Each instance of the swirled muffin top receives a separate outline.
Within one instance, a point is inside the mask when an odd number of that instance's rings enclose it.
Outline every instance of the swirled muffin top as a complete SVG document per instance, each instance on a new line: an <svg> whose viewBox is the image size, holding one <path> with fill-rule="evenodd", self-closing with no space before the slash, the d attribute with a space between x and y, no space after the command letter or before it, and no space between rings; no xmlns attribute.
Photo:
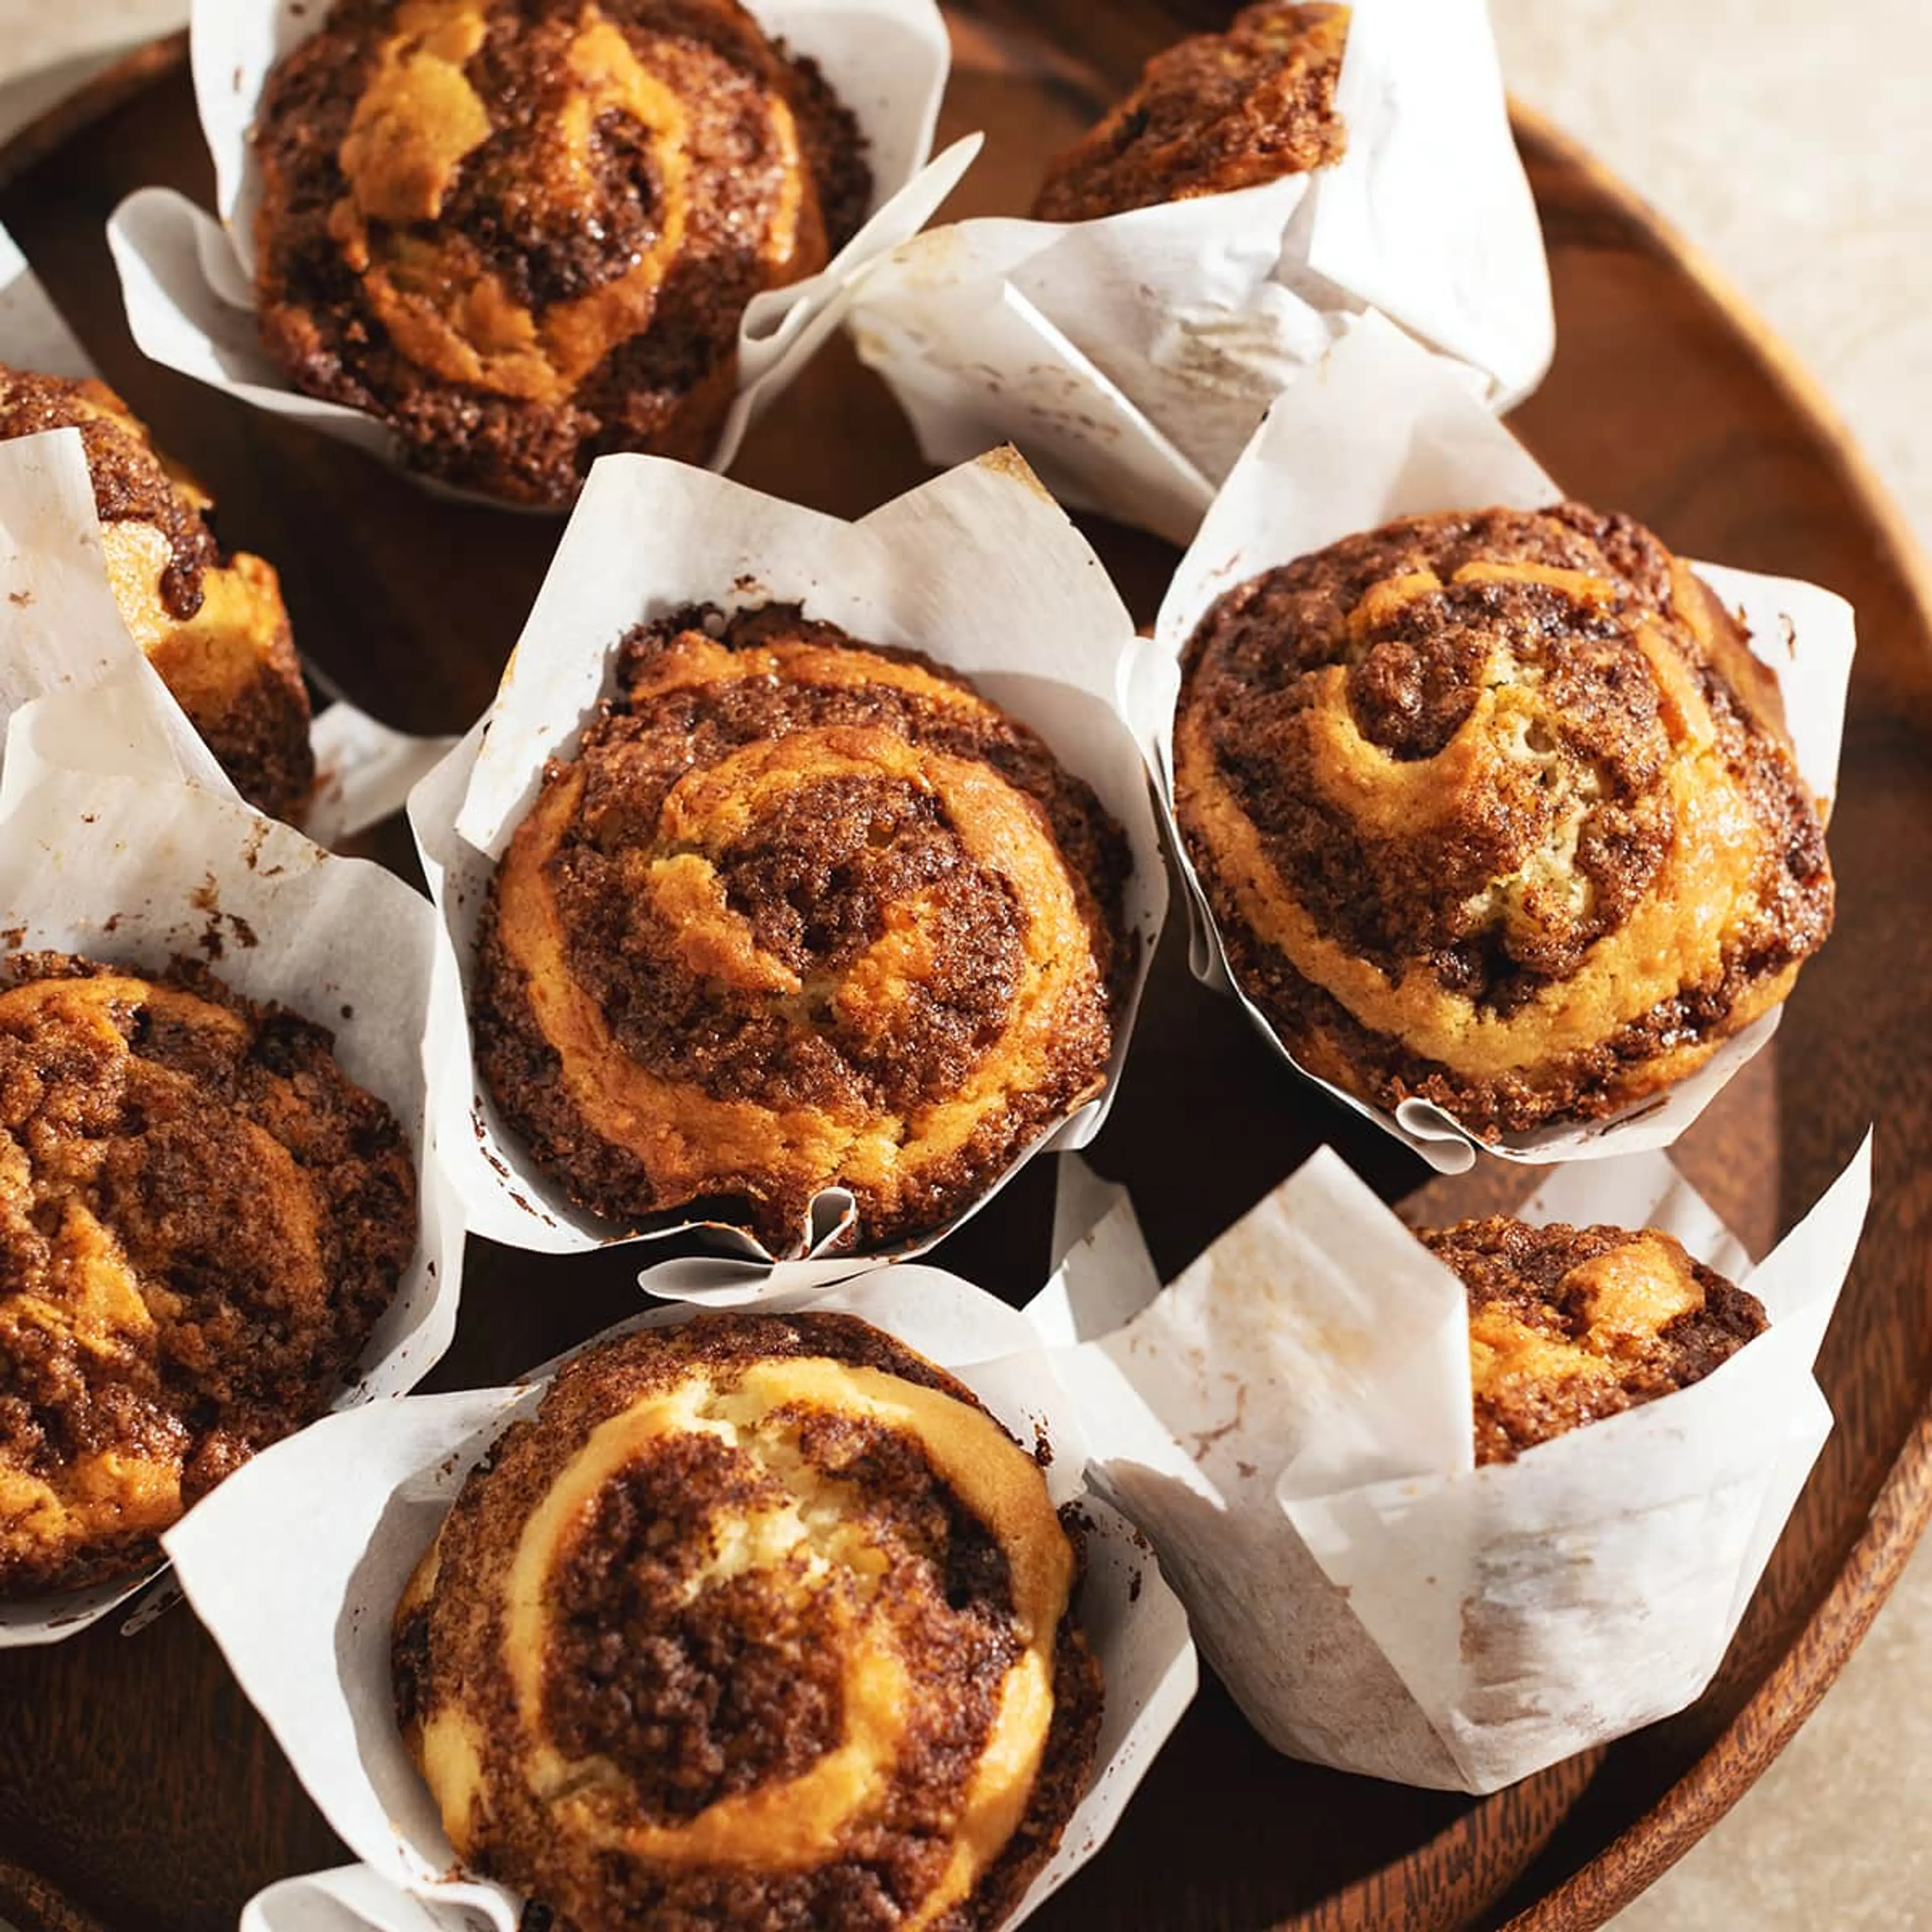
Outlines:
<svg viewBox="0 0 1932 1932"><path fill-rule="evenodd" d="M1656 1229L1634 1232L1611 1226L1532 1226L1506 1216L1491 1216L1420 1234L1424 1244L1461 1279L1468 1292L1477 1462L1507 1462L1539 1443L1696 1383L1768 1326L1758 1299L1691 1257L1675 1238Z"/></svg>
<svg viewBox="0 0 1932 1932"><path fill-rule="evenodd" d="M1039 1136L1102 1089L1133 952L1120 910L1130 856L1120 828L1040 740L949 673L911 652L863 644L788 606L736 613L696 608L634 632L620 651L615 698L570 760L554 762L500 862L484 914L472 1012L482 1073L503 1115L576 1200L619 1222L680 1209L748 1225L776 1252L796 1246L814 1196L836 1185L856 1198L860 1244L878 1247L938 1227L967 1208Z"/></svg>
<svg viewBox="0 0 1932 1932"><path fill-rule="evenodd" d="M272 816L298 819L315 782L308 702L275 572L266 561L245 553L224 555L206 520L212 501L187 475L154 450L146 428L107 385L21 371L0 364L0 440L70 427L80 430L94 491L110 585L127 626L244 798Z"/></svg>
<svg viewBox="0 0 1932 1932"><path fill-rule="evenodd" d="M998 1924L1053 1848L1084 1785L1097 1735L1102 1686L1070 1606L1079 1563L1036 1466L952 1376L851 1316L712 1316L598 1345L560 1370L533 1420L514 1425L464 1486L398 1608L394 1652L398 1716L459 1856L581 1928L656 1924L759 1932L814 1925L969 1932Z"/></svg>
<svg viewBox="0 0 1932 1932"><path fill-rule="evenodd" d="M1696 1069L1726 1039L1780 1001L1830 930L1834 899L1820 814L1786 746L1774 686L1734 622L1689 568L1634 520L1568 503L1542 512L1494 510L1411 518L1341 542L1238 586L1213 605L1186 649L1174 741L1177 814L1236 976L1307 1071L1384 1106L1418 1095L1483 1135L1610 1115Z"/></svg>
<svg viewBox="0 0 1932 1932"><path fill-rule="evenodd" d="M268 78L254 134L264 184L256 232L261 339L300 389L385 419L413 466L450 482L520 503L565 503L598 454L628 449L708 460L736 387L738 322L754 295L817 272L860 225L872 191L857 124L812 64L770 42L737 0L338 0L320 29L284 58Z"/></svg>
<svg viewBox="0 0 1932 1932"><path fill-rule="evenodd" d="M158 1535L246 1457L327 1408L391 1299L415 1244L416 1188L406 1142L386 1107L342 1074L326 1030L284 1010L250 1003L192 965L151 979L58 955L21 955L0 1001L0 1598L17 1599L136 1572L156 1554Z"/></svg>
<svg viewBox="0 0 1932 1932"><path fill-rule="evenodd" d="M1350 18L1347 6L1269 2L1243 9L1226 32L1191 36L1148 62L1136 88L1071 149L1052 164L1031 212L1037 220L1084 220L1159 203L1239 189L1336 165L1346 150L1346 132L1334 100Z"/></svg>

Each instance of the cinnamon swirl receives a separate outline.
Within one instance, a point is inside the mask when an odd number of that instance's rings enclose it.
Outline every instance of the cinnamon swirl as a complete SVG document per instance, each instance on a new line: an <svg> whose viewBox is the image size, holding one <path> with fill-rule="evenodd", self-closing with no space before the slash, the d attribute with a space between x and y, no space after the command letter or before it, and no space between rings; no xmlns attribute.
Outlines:
<svg viewBox="0 0 1932 1932"><path fill-rule="evenodd" d="M72 426L80 432L94 494L111 589L128 628L244 797L271 816L298 820L314 784L310 709L275 570L248 553L223 554L206 520L213 502L196 483L154 448L146 428L105 383L23 372L0 364L0 440Z"/></svg>
<svg viewBox="0 0 1932 1932"><path fill-rule="evenodd" d="M1767 1327L1758 1299L1692 1258L1672 1237L1654 1229L1634 1233L1611 1226L1531 1226L1508 1217L1492 1216L1418 1237L1462 1281L1468 1292L1477 1461L1480 1465L1514 1460L1521 1452L1568 1431L1695 1384Z"/></svg>
<svg viewBox="0 0 1932 1932"><path fill-rule="evenodd" d="M812 1197L836 1185L856 1197L861 1244L881 1246L942 1225L970 1204L1034 1139L1102 1089L1132 952L1120 910L1130 856L1121 830L1038 739L937 665L776 606L734 614L693 608L634 632L620 652L616 698L570 760L555 763L500 863L484 913L472 1014L482 1073L506 1118L577 1201L620 1222L681 1208L746 1223L776 1252L796 1244Z"/></svg>
<svg viewBox="0 0 1932 1932"><path fill-rule="evenodd" d="M244 1000L196 966L149 978L59 955L20 956L0 1003L0 1598L34 1595L139 1571L185 1509L252 1454L326 1409L390 1300L416 1243L416 1178L400 1131L386 1106L343 1076L325 1030L286 1011Z"/></svg>
<svg viewBox="0 0 1932 1932"><path fill-rule="evenodd" d="M398 1607L393 1659L400 1722L460 1856L583 1929L648 1924L757 1932L812 1925L964 1931L998 1924L1054 1847L1083 1788L1097 1738L1102 1687L1070 1604L1079 1564L1036 1466L956 1380L860 1320L824 1314L710 1316L598 1345L560 1370L533 1419L514 1425L464 1486Z"/></svg>
<svg viewBox="0 0 1932 1932"><path fill-rule="evenodd" d="M1781 1001L1831 928L1834 896L1820 814L1787 748L1774 685L1733 621L1690 570L1634 520L1568 503L1542 512L1494 510L1412 518L1342 542L1237 586L1209 610L1187 648L1174 737L1177 815L1236 978L1307 1071L1382 1106L1420 1096L1482 1136L1611 1115L1695 1070L1725 1040Z"/></svg>
<svg viewBox="0 0 1932 1932"><path fill-rule="evenodd" d="M857 124L811 62L784 53L734 0L337 0L322 28L287 55L269 76L254 131L263 182L256 230L258 317L263 344L304 392L374 413L394 430L412 465L451 482L519 502L567 502L596 456L624 449L707 460L735 390L739 320L754 295L816 273L862 221L872 188Z"/></svg>
<svg viewBox="0 0 1932 1932"><path fill-rule="evenodd" d="M1236 190L1336 165L1346 152L1346 135L1334 99L1349 23L1347 6L1269 1L1240 10L1226 32L1192 35L1148 61L1135 88L1050 168L1031 212L1036 220L1067 222L1093 219L1147 206Z"/></svg>

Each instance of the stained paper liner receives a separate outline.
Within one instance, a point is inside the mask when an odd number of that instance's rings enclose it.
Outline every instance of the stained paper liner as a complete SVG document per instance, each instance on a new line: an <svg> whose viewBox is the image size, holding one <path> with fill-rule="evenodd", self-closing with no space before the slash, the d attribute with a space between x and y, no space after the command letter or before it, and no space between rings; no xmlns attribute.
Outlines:
<svg viewBox="0 0 1932 1932"><path fill-rule="evenodd" d="M1484 0L1354 0L1336 100L1348 136L1345 158L1333 168L1075 224L987 218L939 227L908 242L865 275L848 320L860 354L893 388L929 460L956 462L1004 439L1016 442L1058 496L1186 544L1271 400L1315 367L1347 316L1372 306L1466 370L1465 378L1496 409L1510 407L1539 382L1554 349L1553 314L1539 224L1514 146Z"/></svg>
<svg viewBox="0 0 1932 1932"><path fill-rule="evenodd" d="M430 1024L440 1142L472 1230L514 1246L568 1252L638 1236L571 1203L562 1188L535 1166L475 1076L466 1012L478 919L496 862L536 796L547 759L568 757L610 690L614 647L634 626L696 603L790 602L870 643L914 647L970 679L985 696L1036 732L1125 828L1135 861L1124 909L1140 955L1130 998L1117 1030L1106 1089L1023 1153L1084 1145L1099 1131L1118 1087L1139 998L1166 908L1166 879L1141 758L1114 704L1132 622L1096 556L1011 452L998 453L935 479L850 524L662 458L611 456L595 466L489 712L411 796L410 818L451 943ZM669 1264L681 1291L723 1305L805 1294L856 1270L924 1252L967 1216L885 1256L843 1252L854 1216L850 1196L834 1188L817 1196L793 1250L776 1258L742 1230L688 1222L650 1229L644 1238L709 1226L722 1255Z"/></svg>
<svg viewBox="0 0 1932 1932"><path fill-rule="evenodd" d="M0 906L5 908L8 950L54 950L156 973L180 956L205 958L225 982L251 1000L278 1002L329 1028L346 1075L388 1103L406 1134L418 1180L421 1227L416 1248L338 1407L366 1403L411 1388L439 1359L454 1331L464 1238L456 1199L432 1153L424 1043L439 934L434 909L416 892L377 866L337 856L245 805L236 795L139 652L116 671L8 708L4 769L0 770ZM11 626L85 663L109 626L125 638L102 573L92 490L77 432L69 430L0 446L0 594L8 598ZM0 1647L54 1641L86 1627L137 1588L146 1580L0 1607ZM60 540L15 548L23 479L33 514L46 518Z"/></svg>
<svg viewBox="0 0 1932 1932"><path fill-rule="evenodd" d="M265 85L277 62L323 26L328 0L195 0L191 17L191 66L201 127L215 167L217 219L172 189L144 188L121 202L107 228L132 336L151 358L244 402L365 449L438 494L492 501L410 470L398 440L376 416L301 393L259 344L254 308L254 224L261 194L260 172L249 136ZM728 467L748 428L838 326L854 278L873 260L915 233L951 190L980 147L975 135L927 163L950 55L936 0L748 0L748 10L769 34L814 60L859 122L874 178L874 204L865 226L819 274L760 294L747 308L739 332L739 386L711 466Z"/></svg>
<svg viewBox="0 0 1932 1932"><path fill-rule="evenodd" d="M1155 774L1164 822L1189 892L1194 973L1205 982L1233 991L1264 1037L1291 1066L1336 1100L1396 1135L1441 1172L1466 1172L1479 1150L1532 1164L1626 1154L1670 1145L1776 1030L1782 1008L1774 1009L1722 1045L1697 1071L1608 1119L1478 1138L1436 1103L1410 1098L1391 1111L1361 1100L1302 1069L1231 974L1217 929L1174 818L1172 735L1184 649L1214 602L1234 586L1349 536L1405 516L1497 506L1534 510L1562 500L1564 493L1444 363L1421 350L1378 316L1351 322L1312 380L1282 396L1244 452L1172 579L1151 637L1135 647L1119 699ZM1852 607L1834 594L1810 584L1697 562L1691 566L1748 632L1750 651L1774 674L1798 771L1827 813L1834 791L1855 640Z"/></svg>
<svg viewBox="0 0 1932 1932"><path fill-rule="evenodd" d="M401 1400L333 1418L268 1451L226 1483L166 1538L186 1593L320 1808L363 1866L282 1882L254 1901L242 1922L268 1932L316 1925L409 1928L464 1922L448 1912L460 1906L496 1932L515 1932L520 1907L514 1894L463 1873L394 1723L388 1657L394 1604L469 1472L512 1421L533 1411L554 1363L513 1388ZM899 1267L848 1283L812 1304L864 1318L959 1376L1020 1442L1052 1441L1047 1484L1056 1504L1078 1503L1088 1526L1080 1617L1106 1677L1106 1701L1094 1777L1054 1854L1007 1925L1016 1924L1097 1851L1194 1693L1196 1666L1184 1613L1143 1543L1112 1508L1084 1490L1080 1435L1028 1317L956 1277L923 1267ZM688 1308L664 1308L605 1334L687 1320Z"/></svg>
<svg viewBox="0 0 1932 1932"><path fill-rule="evenodd" d="M1702 1382L1527 1450L1513 1463L1475 1466L1466 1290L1332 1151L1324 1148L1125 1324L1090 1340L1113 1311L1084 1320L1089 1296L1117 1300L1118 1271L1106 1253L1138 1244L1124 1200L1102 1239L1070 1261L1059 1369L1089 1439L1091 1479L1148 1534L1188 1608L1201 1648L1263 1737L1295 1757L1406 1784L1485 1793L1682 1709L1700 1696L1720 1662L1832 1422L1811 1369L1859 1238L1870 1192L1870 1138L1810 1214L1754 1270L1739 1244L1661 1152L1560 1168L1520 1211L1525 1220L1660 1228L1762 1300L1771 1324Z"/></svg>
<svg viewBox="0 0 1932 1932"><path fill-rule="evenodd" d="M334 846L400 810L411 787L450 747L447 739L418 737L394 730L346 701L338 700L317 713L310 730L319 778L304 814L304 829L320 844ZM98 371L3 226L0 227L0 362L20 370L76 379L98 378ZM0 699L7 710L66 682L122 674L142 653L116 615L115 622L96 625L85 634L88 657L78 659L79 638L42 640L32 663L22 662L19 619L0 627ZM23 478L7 488L10 512L4 539L14 546L33 541L67 542L56 524L20 513L33 485ZM8 454L28 438L0 445L0 464L13 465ZM30 469L45 459L29 455L20 459Z"/></svg>

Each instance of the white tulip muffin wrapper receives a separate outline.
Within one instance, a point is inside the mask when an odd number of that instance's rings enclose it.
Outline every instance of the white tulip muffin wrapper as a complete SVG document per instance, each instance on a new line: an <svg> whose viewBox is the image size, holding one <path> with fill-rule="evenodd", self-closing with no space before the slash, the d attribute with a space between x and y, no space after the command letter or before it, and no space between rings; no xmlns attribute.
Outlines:
<svg viewBox="0 0 1932 1932"><path fill-rule="evenodd" d="M388 727L345 699L336 699L316 713L310 734L316 764L316 784L304 813L304 830L320 844L334 848L401 812L416 783L448 754L456 741L452 736L416 736Z"/></svg>
<svg viewBox="0 0 1932 1932"><path fill-rule="evenodd" d="M479 1932L496 1923L488 1912L447 1903L427 1903L381 1878L368 1866L358 1864L288 1878L268 1886L245 1904L239 1919L239 1932Z"/></svg>
<svg viewBox="0 0 1932 1932"><path fill-rule="evenodd" d="M1564 494L1449 368L1372 315L1349 324L1313 380L1288 391L1275 404L1226 484L1170 584L1151 638L1139 640L1126 664L1118 698L1154 770L1165 826L1188 890L1193 971L1203 982L1233 992L1264 1038L1288 1064L1339 1102L1403 1140L1440 1172L1466 1172L1479 1150L1531 1164L1622 1155L1670 1145L1774 1034L1782 1010L1776 1008L1727 1041L1694 1073L1607 1120L1555 1126L1480 1142L1435 1103L1411 1098L1391 1111L1363 1100L1301 1069L1259 1008L1234 980L1202 889L1174 818L1173 730L1183 653L1198 625L1220 595L1260 574L1399 518L1459 509L1548 507ZM1748 631L1751 652L1774 676L1799 772L1827 811L1834 792L1855 641L1854 613L1844 598L1814 585L1697 562L1691 567Z"/></svg>
<svg viewBox="0 0 1932 1932"><path fill-rule="evenodd" d="M141 654L98 648L104 636L127 639L102 572L92 490L77 432L69 430L0 446L0 595L8 598L5 761L0 775L0 896L8 950L56 950L154 974L178 956L205 957L224 982L252 1000L280 1003L330 1029L344 1072L388 1103L404 1132L417 1176L421 1226L416 1250L338 1406L366 1403L411 1388L441 1357L454 1330L464 1238L459 1208L432 1150L424 1042L439 938L434 908L403 882L374 864L337 856L242 802ZM55 1640L86 1627L140 1584L0 1606L0 1647ZM19 702L20 680L50 650L61 652L59 688Z"/></svg>
<svg viewBox="0 0 1932 1932"><path fill-rule="evenodd" d="M596 465L488 713L410 799L410 821L449 938L430 1024L440 1141L473 1231L514 1246L561 1252L709 1226L724 1255L666 1264L679 1292L724 1305L812 1294L831 1281L926 1251L967 1216L886 1256L839 1252L854 1211L850 1195L835 1187L818 1196L794 1251L776 1258L742 1230L687 1222L638 1237L578 1207L533 1162L476 1076L468 1019L478 922L496 862L537 796L547 760L569 757L611 689L616 646L633 626L696 603L742 607L792 601L867 643L914 647L970 679L986 697L1037 733L1067 768L1088 782L1126 834L1134 861L1124 910L1139 954L1130 997L1117 1030L1106 1090L1037 1140L968 1211L976 1211L1033 1153L1085 1145L1100 1130L1116 1090L1167 901L1166 874L1142 759L1113 701L1132 620L1087 543L1010 452L956 469L850 524L663 458L618 455Z"/></svg>
<svg viewBox="0 0 1932 1932"><path fill-rule="evenodd" d="M167 783L200 785L227 798L236 796L229 780L128 632L112 595L80 431L67 428L0 442L0 728L10 727L40 700L88 694L98 707L68 740L55 761L107 775L131 770L152 772ZM10 758L0 768L13 778Z"/></svg>
<svg viewBox="0 0 1932 1932"><path fill-rule="evenodd" d="M212 216L173 190L148 187L126 198L110 219L108 233L133 338L152 359L248 404L363 448L440 494L493 502L410 470L398 439L374 415L301 393L259 344L254 311L254 224L261 197L260 171L249 136L263 89L275 63L324 24L326 0L194 0L190 61L201 124L215 167L218 208ZM950 193L978 150L978 136L961 140L930 164L927 160L950 58L944 23L934 0L752 0L748 10L795 52L812 56L859 122L874 178L874 207L864 226L821 273L756 297L740 322L737 392L711 460L714 469L729 466L749 425L804 367L842 317L854 281L868 264L916 232Z"/></svg>
<svg viewBox="0 0 1932 1932"><path fill-rule="evenodd" d="M1473 389L1498 410L1512 406L1539 382L1554 350L1553 314L1538 219L1516 153L1484 0L1355 0L1336 98L1348 138L1345 158L1333 168L1072 224L980 218L918 235L867 272L848 319L861 356L892 386L931 461L953 463L1009 438L1018 444L1057 495L1185 544L1274 397L1308 376L1348 316L1373 306L1460 366Z"/></svg>
<svg viewBox="0 0 1932 1932"><path fill-rule="evenodd" d="M334 1417L259 1456L200 1505L166 1540L186 1593L322 1811L366 1869L285 1881L254 1902L242 1921L264 1931L315 1924L403 1928L473 1922L514 1932L520 1906L506 1889L460 1874L433 1799L405 1749L394 1718L389 1655L394 1606L470 1470L512 1420L533 1412L553 1363L514 1387L399 1401ZM1020 1442L1049 1439L1054 1452L1046 1478L1056 1504L1077 1504L1088 1524L1080 1616L1106 1680L1106 1702L1093 1777L1058 1849L1007 1926L1023 1918L1097 1851L1194 1693L1196 1665L1184 1612L1140 1538L1108 1504L1084 1492L1081 1434L1028 1317L956 1277L923 1267L902 1267L849 1282L811 1305L862 1316L958 1376ZM684 1322L691 1309L662 1308L606 1334Z"/></svg>
<svg viewBox="0 0 1932 1932"><path fill-rule="evenodd" d="M1870 1138L1830 1190L1757 1268L1661 1152L1558 1169L1520 1211L1525 1220L1660 1227L1762 1300L1771 1325L1700 1382L1528 1449L1510 1464L1474 1465L1466 1292L1331 1150L1322 1150L1123 1327L1104 1332L1117 1306L1083 1319L1089 1294L1117 1304L1120 1269L1106 1256L1138 1240L1124 1198L1097 1245L1068 1264L1070 1310L1055 1360L1089 1441L1090 1479L1147 1532L1190 1611L1197 1642L1255 1726L1277 1750L1337 1768L1415 1785L1484 1793L1685 1708L1714 1675L1832 1422L1811 1368L1859 1238L1870 1190Z"/></svg>
<svg viewBox="0 0 1932 1932"><path fill-rule="evenodd" d="M317 766L317 784L305 812L304 829L318 844L333 847L400 811L414 782L450 748L448 739L417 736L394 730L346 700L338 699L315 715L310 735ZM0 362L18 369L76 379L97 377L98 373L4 228L0 226ZM72 677L90 674L73 656L82 634L97 656L93 673L117 675L142 652L116 619L114 625L95 625L71 639L39 650L34 666L22 664L20 650L8 631L0 631L0 699L8 710ZM65 540L52 524L36 518L10 524L5 540L18 545L38 531L57 543ZM38 438L0 444L0 463L10 460L6 453ZM23 502L17 492L32 487L24 481L10 491L10 502ZM32 465L44 460L29 454L18 459Z"/></svg>
<svg viewBox="0 0 1932 1932"><path fill-rule="evenodd" d="M8 230L0 225L0 361L18 368L76 380L94 376L98 373Z"/></svg>

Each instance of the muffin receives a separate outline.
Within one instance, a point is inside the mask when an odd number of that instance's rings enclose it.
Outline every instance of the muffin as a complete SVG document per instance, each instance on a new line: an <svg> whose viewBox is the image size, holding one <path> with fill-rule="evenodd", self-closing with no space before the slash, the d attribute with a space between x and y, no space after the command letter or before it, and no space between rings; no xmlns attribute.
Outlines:
<svg viewBox="0 0 1932 1932"><path fill-rule="evenodd" d="M838 1186L856 1200L858 1244L880 1248L938 1228L972 1204L1039 1136L1102 1090L1134 956L1121 902L1131 860L1121 830L1038 739L939 666L775 605L732 614L694 607L634 631L618 652L615 697L569 759L554 763L497 867L482 914L471 1010L482 1074L504 1118L575 1202L620 1223L675 1210L747 1226L776 1253L796 1246L814 1196Z"/></svg>
<svg viewBox="0 0 1932 1932"><path fill-rule="evenodd" d="M152 978L64 956L20 955L0 1000L0 1600L10 1600L136 1574L156 1556L159 1534L247 1457L328 1408L390 1301L415 1244L417 1189L406 1144L388 1109L342 1074L326 1030L284 1010L248 1001L191 963Z"/></svg>
<svg viewBox="0 0 1932 1932"><path fill-rule="evenodd" d="M1036 1466L954 1378L859 1319L826 1314L710 1316L597 1345L561 1369L532 1419L515 1424L468 1479L398 1606L392 1654L398 1720L460 1858L548 1907L560 1928L914 1927L961 1932L997 1925L1052 1851L1084 1786L1096 1742L1103 1689L1070 1604L1080 1564Z"/></svg>
<svg viewBox="0 0 1932 1932"><path fill-rule="evenodd" d="M255 233L260 340L298 388L386 422L412 466L451 483L522 504L566 504L598 455L628 449L706 461L736 391L739 320L754 295L815 274L858 229L870 205L872 181L856 122L813 64L770 42L735 0L337 0L320 28L282 58L267 81L253 136L262 177Z"/></svg>
<svg viewBox="0 0 1932 1932"><path fill-rule="evenodd" d="M244 799L275 818L298 819L314 785L310 708L275 572L266 561L244 552L224 556L206 521L212 500L187 475L154 450L145 427L106 384L22 372L0 364L0 440L72 426L80 432L94 494L111 588L125 625Z"/></svg>
<svg viewBox="0 0 1932 1932"><path fill-rule="evenodd" d="M1194 34L1148 62L1135 89L1050 168L1031 212L1036 220L1067 222L1093 219L1154 204L1238 190L1336 165L1346 151L1346 132L1334 102L1351 13L1346 6L1270 1L1241 10L1226 32Z"/></svg>
<svg viewBox="0 0 1932 1932"><path fill-rule="evenodd" d="M1490 510L1410 518L1344 541L1238 585L1210 607L1186 649L1174 744L1177 818L1235 977L1304 1070L1383 1107L1418 1096L1484 1137L1616 1114L1696 1070L1726 1040L1780 1003L1831 929L1834 898L1819 810L1792 761L1773 682L1737 625L1688 566L1634 520L1568 502L1546 511Z"/></svg>
<svg viewBox="0 0 1932 1932"><path fill-rule="evenodd" d="M1611 1226L1531 1226L1506 1216L1492 1216L1420 1234L1419 1239L1462 1281L1468 1294L1477 1463L1510 1462L1524 1450L1575 1429L1696 1384L1768 1326L1757 1298L1693 1258L1673 1238L1656 1229L1634 1233Z"/></svg>

